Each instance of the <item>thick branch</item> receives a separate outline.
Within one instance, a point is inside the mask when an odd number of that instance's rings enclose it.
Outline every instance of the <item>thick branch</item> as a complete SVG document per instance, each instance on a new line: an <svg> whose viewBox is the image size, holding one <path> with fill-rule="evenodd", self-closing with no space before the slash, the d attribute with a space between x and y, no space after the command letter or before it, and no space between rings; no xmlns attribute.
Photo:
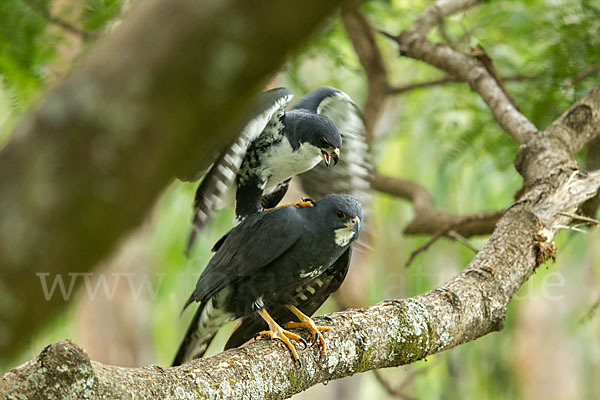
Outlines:
<svg viewBox="0 0 600 400"><path fill-rule="evenodd" d="M520 152L515 162L516 168L524 178L526 187L532 184L536 179L559 169L574 169L578 167L572 156L582 149L584 145L594 140L600 133L600 86L597 86L581 99L544 131L530 138L526 143L521 146Z"/></svg>
<svg viewBox="0 0 600 400"><path fill-rule="evenodd" d="M412 235L421 234L435 234L449 227L462 236L467 237L492 233L497 222L502 215L503 211L488 212L462 216L438 210L430 193L423 187L417 183L401 179L383 176L376 172L372 176L371 185L374 190L394 196L406 199L413 203L415 214L413 219L405 229L403 233Z"/></svg>
<svg viewBox="0 0 600 400"><path fill-rule="evenodd" d="M207 359L194 360L180 367L165 369L154 367L131 369L107 366L90 361L82 350L68 342L59 342L45 349L39 357L5 374L0 381L0 394L19 394L30 398L41 397L55 399L67 397L106 398L225 398L229 399L256 398L287 398L316 384L376 368L390 367L410 363L435 353L443 351L502 328L507 306L511 298L538 265L552 255L551 239L557 224L564 222L558 212L574 212L582 202L594 195L600 185L600 171L585 177L570 178L567 174L557 175L555 189L550 190L547 197L531 208L522 203L507 211L488 242L464 271L441 287L412 298L386 301L366 309L349 310L318 318L319 324L332 326L333 330L325 334L329 349L327 362L321 363L318 349L313 348L301 353L303 367L298 369L285 348L272 341L258 341L241 348L228 351Z"/></svg>
<svg viewBox="0 0 600 400"><path fill-rule="evenodd" d="M46 301L38 273L48 274L47 288L51 287L54 277L64 278L67 289L73 277L67 274L87 271L109 251L121 235L139 223L155 198L175 176L188 176L211 163L212 157L236 132L254 94L262 89L262 84L283 63L285 55L295 49L341 1L326 2L311 0L300 3L271 1L249 2L242 0L207 2L192 0L147 0L136 4L117 30L99 41L88 59L59 87L46 97L46 103L18 127L7 146L0 153L0 286L6 299L11 299L10 312L0 312L0 354L7 357L19 351L22 344L67 303L58 294Z"/></svg>
<svg viewBox="0 0 600 400"><path fill-rule="evenodd" d="M587 171L595 170L600 169L600 136L598 136L588 144L587 149L585 163L585 167ZM600 206L600 193L594 197L586 202L582 208L583 214L589 217L595 217Z"/></svg>

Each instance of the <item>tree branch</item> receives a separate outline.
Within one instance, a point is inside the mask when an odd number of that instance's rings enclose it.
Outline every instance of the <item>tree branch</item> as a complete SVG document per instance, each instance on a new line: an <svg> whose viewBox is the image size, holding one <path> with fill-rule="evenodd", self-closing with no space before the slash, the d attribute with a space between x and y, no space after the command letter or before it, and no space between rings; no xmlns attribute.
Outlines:
<svg viewBox="0 0 600 400"><path fill-rule="evenodd" d="M510 100L490 73L472 57L458 52L444 45L437 45L428 40L425 35L442 18L482 2L477 0L440 0L428 7L410 29L402 32L397 36L383 32L385 36L397 42L403 55L426 62L469 84L472 89L479 94L489 107L494 117L501 127L520 143L524 142L538 131L534 125L512 105Z"/></svg>
<svg viewBox="0 0 600 400"><path fill-rule="evenodd" d="M367 138L369 142L373 141L375 134L374 130L385 99L388 86L387 73L383 58L376 42L374 33L365 16L360 12L358 8L355 7L344 10L342 18L345 28L357 54L360 62L366 74L368 83L368 92L366 102L363 109Z"/></svg>
<svg viewBox="0 0 600 400"><path fill-rule="evenodd" d="M587 146L587 150L585 160L585 167L588 172L593 170L600 169L600 137L596 137L595 139L590 142ZM592 218L596 216L597 212L600 207L600 193L585 203L582 208L582 213L587 216Z"/></svg>
<svg viewBox="0 0 600 400"><path fill-rule="evenodd" d="M142 398L191 397L240 399L245 398L286 398L316 384L376 368L390 367L411 363L432 354L443 351L502 328L508 302L537 266L551 255L547 249L555 231L554 224L565 217L556 217L556 210L571 212L597 191L600 184L600 171L584 177L580 176L570 179L564 175L557 176L556 185L534 208L522 203L507 211L488 242L466 269L441 287L412 298L386 301L366 309L353 309L316 318L319 324L334 327L326 336L329 350L328 360L322 364L318 349L313 348L301 353L302 369L297 368L284 347L273 341L259 340L240 348L227 351L210 358L194 360L177 368L146 367L135 369L106 366L89 360L83 351L69 342L59 342L45 349L37 358L5 374L0 380L0 394L17 394L28 397L42 396L46 398L85 397L90 399L111 398Z"/></svg>
<svg viewBox="0 0 600 400"><path fill-rule="evenodd" d="M449 76L445 76L445 77L429 81L406 84L401 86L389 86L387 89L387 94L391 95L402 94L414 90L431 87L453 83L463 83L463 81L455 77ZM502 81L506 82L517 81L515 82L523 81L536 78L535 76L527 75L510 75L512 76L499 77Z"/></svg>
<svg viewBox="0 0 600 400"><path fill-rule="evenodd" d="M262 90L262 85L281 65L289 52L297 48L336 7L341 1L325 2L314 0L291 4L267 0L251 4L244 0L201 2L194 0L149 0L135 4L119 27L97 43L87 60L46 98L45 104L22 122L0 153L0 286L11 303L10 312L0 312L0 353L7 358L19 351L23 343L67 304L68 296L55 295L46 300L38 273L47 274L50 288L54 279L64 279L68 289L74 273L88 271L111 249L122 234L140 223L156 197L175 176L189 176L211 163L213 155L236 134L251 104L254 94Z"/></svg>
<svg viewBox="0 0 600 400"><path fill-rule="evenodd" d="M374 171L371 176L371 185L374 190L397 197L403 198L412 202L415 210L415 216L403 232L409 235L426 234L443 235L452 230L465 237L488 234L492 232L503 211L495 211L462 216L438 210L435 205L433 197L426 189L417 183L401 179L383 176Z"/></svg>

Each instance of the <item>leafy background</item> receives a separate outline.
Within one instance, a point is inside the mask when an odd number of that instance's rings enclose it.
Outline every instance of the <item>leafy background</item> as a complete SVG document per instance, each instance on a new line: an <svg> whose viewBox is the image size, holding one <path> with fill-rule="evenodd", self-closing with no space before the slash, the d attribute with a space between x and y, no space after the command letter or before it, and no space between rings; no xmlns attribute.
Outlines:
<svg viewBox="0 0 600 400"><path fill-rule="evenodd" d="M600 398L600 320L596 311L600 303L599 231L586 233L562 232L557 237L557 263L541 266L509 305L504 330L409 366L381 371L381 377L403 395L389 394L371 372L315 387L296 398L478 398L500 399L509 398ZM90 277L89 285L72 294L70 309L35 337L26 351L13 361L0 358L0 371L4 371L36 355L46 344L68 336L85 348L93 359L123 366L151 364L168 365L192 315L190 310L180 318L180 309L210 255L211 244L231 225L232 211L223 210L196 243L190 259L183 256L195 184L174 182L163 193L145 224L123 241L122 248ZM440 208L461 214L509 207L522 181L512 165L519 148L495 123L483 101L464 84L446 84L390 97L377 127L378 136L372 148L381 173L413 180L429 188ZM577 75L600 62L600 5L595 1L556 0L490 1L468 12L449 18L442 27L458 49L467 53L472 45L482 44L502 76L523 75L529 79L506 84L521 110L538 128L544 128L591 88L600 83L598 71L579 81ZM2 0L0 10L0 146L6 143L18 119L60 80L103 32L118 28L116 19L129 4L122 0ZM367 231L341 292L326 303L321 312L331 312L345 305L367 306L388 298L412 296L435 287L459 272L473 257L472 251L459 243L441 240L419 257L408 270L403 265L410 252L426 242L427 237L403 236L402 231L414 214L410 203L377 193L368 220ZM362 105L366 94L366 78L341 22L337 16L289 60L273 84L290 87L299 95L325 84L341 88ZM430 2L414 0L370 0L361 6L371 24L395 33L407 28ZM426 81L444 76L433 67L400 56L392 43L377 37L393 85ZM219 336L211 351L217 353L226 339L228 326ZM444 41L442 32L438 28L430 34L431 40ZM486 237L471 240L479 248L485 243ZM50 18L65 22L73 28L65 29Z"/></svg>

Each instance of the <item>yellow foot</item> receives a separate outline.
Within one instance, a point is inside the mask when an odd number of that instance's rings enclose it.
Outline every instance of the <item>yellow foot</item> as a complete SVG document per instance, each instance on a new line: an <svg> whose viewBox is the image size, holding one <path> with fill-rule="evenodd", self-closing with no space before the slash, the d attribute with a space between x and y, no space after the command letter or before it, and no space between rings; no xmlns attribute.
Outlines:
<svg viewBox="0 0 600 400"><path fill-rule="evenodd" d="M323 326L317 326L312 319L304 314L298 309L292 305L287 305L287 307L301 321L295 323L294 321L288 322L285 326L286 329L293 329L300 328L309 330L313 339L313 342L311 346L316 344L318 341L320 344L322 357L324 361L327 359L326 352L326 343L324 338L321 332L325 332L331 330L331 327Z"/></svg>
<svg viewBox="0 0 600 400"><path fill-rule="evenodd" d="M311 199L302 199L301 201L294 203L289 203L275 207L269 209L276 209L283 208L291 206L294 206L298 208L311 207L312 207L316 204L314 203L316 202Z"/></svg>
<svg viewBox="0 0 600 400"><path fill-rule="evenodd" d="M269 330L262 331L258 334L261 336L267 336L271 339L278 339L282 341L288 348L292 353L295 362L301 367L301 363L297 352L294 346L291 342L290 339L303 344L304 348L308 347L307 346L307 342L300 336L291 332L285 330L278 325L270 316L265 309L261 309L257 311L262 318L266 321L269 326Z"/></svg>

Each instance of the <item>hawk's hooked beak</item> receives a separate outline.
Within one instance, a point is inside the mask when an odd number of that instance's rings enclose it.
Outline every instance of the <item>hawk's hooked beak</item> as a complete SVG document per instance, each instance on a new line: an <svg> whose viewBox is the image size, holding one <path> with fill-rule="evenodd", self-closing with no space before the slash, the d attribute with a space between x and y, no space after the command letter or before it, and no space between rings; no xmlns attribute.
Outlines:
<svg viewBox="0 0 600 400"><path fill-rule="evenodd" d="M346 227L351 228L356 234L360 228L360 218L357 216L353 218L348 222L344 224Z"/></svg>
<svg viewBox="0 0 600 400"><path fill-rule="evenodd" d="M329 149L328 151L321 149L321 154L324 160L327 167L329 167L331 159L333 159L334 163L334 165L337 165L339 158L339 152L340 152L338 148L334 148L336 149Z"/></svg>

